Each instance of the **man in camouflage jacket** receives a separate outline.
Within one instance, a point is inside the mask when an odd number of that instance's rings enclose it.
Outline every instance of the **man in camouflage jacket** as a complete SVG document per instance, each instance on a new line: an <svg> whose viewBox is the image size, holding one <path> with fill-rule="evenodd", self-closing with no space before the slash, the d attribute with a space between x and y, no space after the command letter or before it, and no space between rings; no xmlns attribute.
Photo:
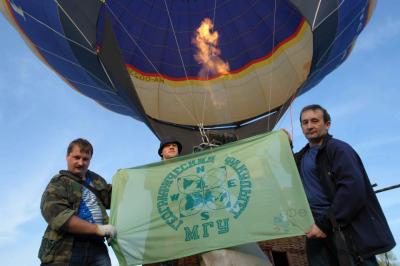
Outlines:
<svg viewBox="0 0 400 266"><path fill-rule="evenodd" d="M104 243L104 237L112 237L117 233L113 226L108 224L108 216L105 209L109 209L111 200L111 185L107 184L104 179L95 173L88 170L93 151L92 145L86 140L82 139L78 139L71 142L67 151L67 157L68 171L62 171L52 178L43 194L41 202L41 212L48 225L43 237L39 253L39 257L43 265L97 265L102 266L111 265L107 248ZM83 194L88 195L89 201L83 198Z"/></svg>

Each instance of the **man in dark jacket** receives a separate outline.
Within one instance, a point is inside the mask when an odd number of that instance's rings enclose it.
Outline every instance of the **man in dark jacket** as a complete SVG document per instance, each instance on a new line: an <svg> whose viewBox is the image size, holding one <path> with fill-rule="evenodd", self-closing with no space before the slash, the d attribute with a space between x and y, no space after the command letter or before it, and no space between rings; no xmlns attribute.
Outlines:
<svg viewBox="0 0 400 266"><path fill-rule="evenodd" d="M306 246L310 265L378 265L375 258L376 254L387 252L395 246L395 242L391 232L360 158L350 145L331 136L328 132L331 122L328 112L319 105L310 105L303 108L300 115L301 128L309 143L302 150L295 154L296 161L304 187L315 221L306 235L307 239Z"/></svg>

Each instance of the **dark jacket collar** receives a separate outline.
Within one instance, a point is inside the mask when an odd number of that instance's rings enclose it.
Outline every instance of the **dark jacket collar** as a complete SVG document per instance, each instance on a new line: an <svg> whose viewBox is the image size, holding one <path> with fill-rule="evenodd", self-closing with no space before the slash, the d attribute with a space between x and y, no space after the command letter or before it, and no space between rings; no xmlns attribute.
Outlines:
<svg viewBox="0 0 400 266"><path fill-rule="evenodd" d="M333 136L328 133L324 136L324 137L323 141L320 147L320 150L324 149L326 146L329 140L332 139Z"/></svg>
<svg viewBox="0 0 400 266"><path fill-rule="evenodd" d="M330 135L329 133L324 136L323 141L320 147L319 146L319 150L321 150L325 149L326 146L329 140L332 139L332 135ZM310 147L308 142L297 154L300 158L304 155L304 154Z"/></svg>

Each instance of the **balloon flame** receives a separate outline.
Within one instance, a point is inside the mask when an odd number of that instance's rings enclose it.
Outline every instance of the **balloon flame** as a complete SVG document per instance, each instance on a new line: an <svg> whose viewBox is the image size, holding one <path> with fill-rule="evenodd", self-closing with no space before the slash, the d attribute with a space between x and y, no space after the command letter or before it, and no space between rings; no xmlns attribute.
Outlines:
<svg viewBox="0 0 400 266"><path fill-rule="evenodd" d="M194 56L195 60L200 64L202 64L202 68L199 73L199 77L208 77L209 74L214 75L223 74L227 74L229 71L229 64L223 61L219 56L221 54L221 50L217 47L218 43L219 36L217 31L213 31L214 26L210 18L205 18L197 29L194 37L191 42L196 46L197 50L196 54Z"/></svg>

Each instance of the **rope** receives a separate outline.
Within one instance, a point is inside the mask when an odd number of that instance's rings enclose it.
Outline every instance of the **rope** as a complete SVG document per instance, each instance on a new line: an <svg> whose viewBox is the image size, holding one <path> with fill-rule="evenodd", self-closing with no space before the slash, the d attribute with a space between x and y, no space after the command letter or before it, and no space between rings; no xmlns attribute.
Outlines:
<svg viewBox="0 0 400 266"><path fill-rule="evenodd" d="M111 90L109 91L93 86L90 86L100 91L115 94L113 91L114 89L109 87L109 86L96 76L80 65L68 59L63 56L57 54L35 43L31 39L31 41L38 49L43 51L51 55L69 63L73 65L81 68L92 77L98 81L99 81L108 88ZM96 52L79 43L74 40L67 37L44 22L38 19L25 10L23 10L24 14L31 18L34 21L48 29L64 39L70 42L75 44L79 47L87 51L92 54L97 56ZM87 38L68 14L62 7L57 0L53 0L57 5L68 18L71 22L76 28L87 42L90 46L91 44ZM112 81L109 76L103 65L102 64L103 69L112 85L113 85ZM69 80L68 77L64 79ZM75 83L79 83L76 80Z"/></svg>
<svg viewBox="0 0 400 266"><path fill-rule="evenodd" d="M77 25L69 15L64 9L58 2L59 1L55 0L54 1L57 5L63 12L71 22L76 28L86 41L90 46L92 45L88 39L85 35L80 29Z"/></svg>
<svg viewBox="0 0 400 266"><path fill-rule="evenodd" d="M277 4L276 0L274 2L274 12L273 27L272 44L272 48L271 53L272 51L271 60L272 60L271 67L271 71L269 74L269 80L270 80L269 84L270 86L268 100L268 110L271 110L271 104L272 88L271 83L272 85L272 76L271 74L274 68L273 69L274 63L274 57L275 53L274 52L275 46L275 42L276 24L276 16ZM270 117L272 116L268 116L267 121L267 127L269 130L270 126Z"/></svg>
<svg viewBox="0 0 400 266"><path fill-rule="evenodd" d="M24 10L23 9L24 14L25 14L33 20L41 25L45 27L59 36L75 44L81 48L95 55L96 55L96 52L77 42L67 37L61 33L54 29L50 26L44 22L36 18L28 12Z"/></svg>
<svg viewBox="0 0 400 266"><path fill-rule="evenodd" d="M211 142L205 130L204 125L203 123L199 123L198 126L199 131L202 139L202 141L199 145L194 147L194 151L196 152L201 151L207 149L211 149L215 147L216 147L220 146L212 142L214 141L212 139Z"/></svg>
<svg viewBox="0 0 400 266"><path fill-rule="evenodd" d="M111 94L116 95L116 93L114 91L106 90L102 88L95 86L85 83L71 79L65 77L63 77L67 80L72 83L74 83L85 86L93 88L97 90L102 91L102 92Z"/></svg>
<svg viewBox="0 0 400 266"><path fill-rule="evenodd" d="M178 49L178 53L180 58L184 73L187 81L190 82L189 78L188 77L184 61L181 53L181 49L179 45L173 23L170 14L166 0L164 0L164 2L166 10L173 34L175 41L176 44ZM197 118L195 118L195 116L198 117L198 116L196 113L195 115L193 114L188 110L190 114L197 124L199 123ZM191 87L192 100L194 99L193 92L193 88Z"/></svg>
<svg viewBox="0 0 400 266"><path fill-rule="evenodd" d="M333 10L322 20L318 23L319 24L315 26L316 19L318 14L320 5L322 0L320 0L318 6L318 8L317 8L315 16L313 21L312 30L314 30L318 27L327 19L335 12L339 9L340 9L340 8L345 1L346 0L344 0Z"/></svg>
<svg viewBox="0 0 400 266"><path fill-rule="evenodd" d="M105 5L110 12L110 13L114 18L115 20L126 34L128 37L134 44L139 50L155 71L161 77L163 76L156 67L144 51L139 45L133 37L119 19L109 6L106 3ZM174 93L173 92L174 97L183 108L189 116L194 122L194 124L198 124L197 120L192 113L185 105L179 97Z"/></svg>
<svg viewBox="0 0 400 266"><path fill-rule="evenodd" d="M87 37L84 34L80 29L76 23L74 21L69 15L58 2L57 0L54 0L55 2L76 28L86 41L91 47L91 44ZM103 63L100 57L98 57L98 59L103 70L108 80L114 89L115 91L116 89L116 87L113 81Z"/></svg>
<svg viewBox="0 0 400 266"><path fill-rule="evenodd" d="M160 73L156 67L152 62L147 55L139 45L119 19L109 6L107 3L105 5L110 12L110 13L114 18L115 20L126 34L129 38L139 50L150 64L160 77L162 77L161 73Z"/></svg>
<svg viewBox="0 0 400 266"><path fill-rule="evenodd" d="M168 1L164 0L165 9L166 9L168 17L169 22L171 26L172 32L174 35L175 42L178 49L179 57L181 60L183 71L185 74L186 80L190 83L186 70L185 61L184 63L183 59L180 46L179 45L178 39L176 36L175 28L173 22L172 24L172 20L168 7L167 2ZM196 123L198 123L197 114L193 114L187 108L187 111L192 118ZM192 100L194 99L193 94L193 89L191 86L192 96ZM174 93L175 98L178 99L178 98Z"/></svg>
<svg viewBox="0 0 400 266"><path fill-rule="evenodd" d="M202 139L202 145L203 143L207 144L211 144L210 143L209 139L206 133L204 128L204 124L203 123L199 123L198 126L199 131Z"/></svg>
<svg viewBox="0 0 400 266"><path fill-rule="evenodd" d="M315 14L312 25L312 31L314 28L315 24L319 11L321 3L322 0L319 0L319 1Z"/></svg>
<svg viewBox="0 0 400 266"><path fill-rule="evenodd" d="M330 49L338 38L347 30L355 20L359 18L358 16L364 12L365 6L350 22L335 38L326 50L322 55L319 60L315 65L318 66L318 65L321 61L327 54L330 50ZM367 1L366 6L368 3ZM350 44L348 47L351 46ZM343 0L342 4L344 2ZM329 64L324 64L327 65Z"/></svg>
<svg viewBox="0 0 400 266"><path fill-rule="evenodd" d="M38 45L37 44L32 42L38 49L62 60L73 65L82 69L87 73L93 78L101 83L106 87L110 89L111 90L106 92L110 93L113 93L113 88L109 87L108 84L104 83L104 81L100 79L89 71L80 65L66 58ZM99 90L102 91L106 91L103 89ZM69 79L67 78L66 78L67 80ZM93 87L96 88L98 87Z"/></svg>
<svg viewBox="0 0 400 266"><path fill-rule="evenodd" d="M290 130L292 141L293 143L294 141L294 134L293 119L292 104L294 100L294 96L293 99L289 106L290 120Z"/></svg>
<svg viewBox="0 0 400 266"><path fill-rule="evenodd" d="M185 75L187 81L189 81L189 80L186 69L181 52L181 49L178 42L176 34L174 27L169 11L168 6L166 2L166 0L164 0L164 3L166 8L166 12L168 16L171 27L174 37L178 50L178 54L179 54L182 65Z"/></svg>
<svg viewBox="0 0 400 266"><path fill-rule="evenodd" d="M354 21L354 20L358 18L358 15L365 11L360 11L356 17L340 32L332 42L328 48L317 63L315 64L318 65L321 60L326 56L327 52L332 47L335 42L347 29ZM352 44L348 44L344 49L344 50L337 55L326 63L325 64L321 69L317 69L313 74L314 76L325 69L326 67L330 65L330 63L334 61L339 57L343 56L343 55ZM329 14L326 18L317 25L314 29L317 27L338 9L340 8L340 7L344 2L344 0L343 0L336 9ZM291 116L291 121L292 133L293 131L292 113L290 114ZM318 4L317 13L318 13L319 6ZM295 101L293 97L292 102ZM290 109L292 104L291 102L290 107ZM315 22L315 17L314 20ZM282 111L281 109L280 112ZM293 132L292 135L293 137Z"/></svg>

